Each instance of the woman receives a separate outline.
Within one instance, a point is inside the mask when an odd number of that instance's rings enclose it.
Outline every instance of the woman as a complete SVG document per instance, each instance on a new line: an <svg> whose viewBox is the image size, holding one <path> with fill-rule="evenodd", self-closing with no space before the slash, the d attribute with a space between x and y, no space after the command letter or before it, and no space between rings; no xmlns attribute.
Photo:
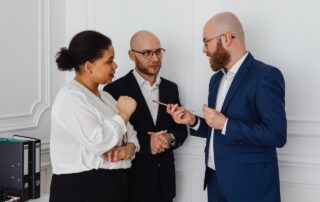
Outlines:
<svg viewBox="0 0 320 202"><path fill-rule="evenodd" d="M117 102L107 93L98 89L99 84L107 84L111 82L117 66L114 60L114 49L109 38L95 31L83 31L74 36L70 43L69 48L62 48L57 54L56 61L59 69L63 71L69 70L75 70L76 74L75 79L63 87L58 93L52 108L52 120L50 146L50 152L53 169L53 174L50 191L50 202L89 202L93 201L120 202L125 201L127 189L125 172L131 165L131 161L134 156L135 152L139 150L139 146L135 131L128 121L136 106L135 100L127 96L120 97Z"/></svg>

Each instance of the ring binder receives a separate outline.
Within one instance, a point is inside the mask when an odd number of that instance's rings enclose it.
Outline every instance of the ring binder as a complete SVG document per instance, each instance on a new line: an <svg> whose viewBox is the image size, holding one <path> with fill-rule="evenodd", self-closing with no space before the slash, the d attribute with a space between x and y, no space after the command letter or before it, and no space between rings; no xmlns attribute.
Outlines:
<svg viewBox="0 0 320 202"><path fill-rule="evenodd" d="M29 173L30 185L29 198L32 199L40 198L40 168L41 154L40 156L41 148L41 140L39 139L25 136L17 135L13 135L13 139L18 140L25 140L30 142L29 161Z"/></svg>
<svg viewBox="0 0 320 202"><path fill-rule="evenodd" d="M29 151L30 145L29 141L23 140L14 140L12 139L0 138L0 187L7 193L14 196L18 196L21 198L21 202L23 202L29 199L29 188L30 184L29 173Z"/></svg>

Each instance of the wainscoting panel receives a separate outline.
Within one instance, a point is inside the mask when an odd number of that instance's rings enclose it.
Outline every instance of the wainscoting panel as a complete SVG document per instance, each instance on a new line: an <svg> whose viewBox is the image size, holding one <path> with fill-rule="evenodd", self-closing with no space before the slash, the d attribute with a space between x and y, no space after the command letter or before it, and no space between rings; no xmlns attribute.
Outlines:
<svg viewBox="0 0 320 202"><path fill-rule="evenodd" d="M175 199L175 201L192 201L192 202L196 200L195 195L196 197L196 193L194 187L191 185L195 185L195 171L189 170L179 170L177 167L176 176L177 184L182 185L177 187L177 195Z"/></svg>
<svg viewBox="0 0 320 202"><path fill-rule="evenodd" d="M192 137L188 137L185 143L182 147L175 151L175 156L176 162L175 160L176 169L177 195L174 201L177 202L198 202L207 201L207 197L206 193L203 189L204 171L205 168L204 163L204 147L205 143L203 139Z"/></svg>
<svg viewBox="0 0 320 202"><path fill-rule="evenodd" d="M50 30L49 7L49 0L25 1L11 0L4 2L6 6L1 6L0 11L5 17L0 18L1 31L0 48L2 61L0 72L1 105L0 106L0 131L5 131L37 127L40 117L45 110L49 108L50 103L49 74L49 34Z"/></svg>
<svg viewBox="0 0 320 202"><path fill-rule="evenodd" d="M49 193L52 174L52 167L50 162L49 143L47 140L46 142L42 142L41 149L41 188L41 194Z"/></svg>
<svg viewBox="0 0 320 202"><path fill-rule="evenodd" d="M306 201L311 202L318 202L320 198L320 132L319 127L320 123L316 121L292 121L288 120L288 141L284 148L278 150L278 154L280 169L281 188L282 198L283 201L294 202Z"/></svg>

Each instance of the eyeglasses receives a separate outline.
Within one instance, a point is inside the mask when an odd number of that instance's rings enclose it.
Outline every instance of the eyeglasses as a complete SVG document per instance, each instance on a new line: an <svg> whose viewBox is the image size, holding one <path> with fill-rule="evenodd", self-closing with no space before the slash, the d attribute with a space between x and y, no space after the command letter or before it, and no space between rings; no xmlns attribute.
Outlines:
<svg viewBox="0 0 320 202"><path fill-rule="evenodd" d="M154 53L158 58L160 58L164 55L165 51L166 50L162 48L158 48L160 49L156 49L155 51L150 50L146 50L141 52L133 49L131 51L138 53L143 55L144 58L148 60L152 59Z"/></svg>
<svg viewBox="0 0 320 202"><path fill-rule="evenodd" d="M222 36L226 34L223 34L225 33L221 34L217 36L213 37L209 39L203 39L204 46L207 48L208 48L208 43L212 40L214 39ZM231 38L235 38L235 36L231 35Z"/></svg>

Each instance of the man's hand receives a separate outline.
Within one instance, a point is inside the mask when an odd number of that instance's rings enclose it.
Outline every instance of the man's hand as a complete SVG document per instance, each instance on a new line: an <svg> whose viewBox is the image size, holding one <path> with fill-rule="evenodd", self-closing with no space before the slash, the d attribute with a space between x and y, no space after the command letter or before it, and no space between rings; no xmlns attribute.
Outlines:
<svg viewBox="0 0 320 202"><path fill-rule="evenodd" d="M169 149L171 144L173 140L173 139L169 133L165 133L163 134L158 136L159 140L164 144L161 146L167 149Z"/></svg>
<svg viewBox="0 0 320 202"><path fill-rule="evenodd" d="M225 115L216 110L211 108L204 104L203 107L202 111L204 116L204 118L206 122L211 128L223 130L224 125L227 119Z"/></svg>
<svg viewBox="0 0 320 202"><path fill-rule="evenodd" d="M153 155L158 154L165 151L165 149L169 149L172 139L168 133L167 134L167 130L162 130L164 131L154 132L149 132L147 133L151 136L150 143L151 152Z"/></svg>
<svg viewBox="0 0 320 202"><path fill-rule="evenodd" d="M167 107L167 113L169 113L172 117L176 123L180 124L184 124L193 125L195 121L196 120L194 115L190 112L187 110L183 108L178 106L178 104L168 104Z"/></svg>

